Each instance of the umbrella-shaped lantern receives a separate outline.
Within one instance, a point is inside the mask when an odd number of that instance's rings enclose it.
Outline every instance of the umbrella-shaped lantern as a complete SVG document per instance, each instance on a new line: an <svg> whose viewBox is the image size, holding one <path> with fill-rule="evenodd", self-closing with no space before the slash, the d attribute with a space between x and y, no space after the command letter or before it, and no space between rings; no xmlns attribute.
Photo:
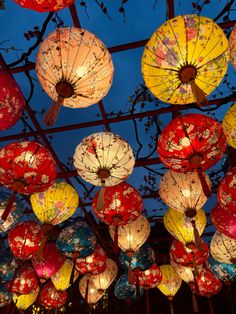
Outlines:
<svg viewBox="0 0 236 314"><path fill-rule="evenodd" d="M161 100L173 104L187 104L195 101L199 104L207 104L206 95L210 94L220 83L226 72L229 59L228 41L221 28L209 18L197 15L181 15L167 21L159 28L155 32L150 39L145 48L142 58L142 71L145 83L152 93Z"/></svg>
<svg viewBox="0 0 236 314"><path fill-rule="evenodd" d="M229 264L231 263L236 264L236 240L230 238L223 234L218 231L216 231L212 238L210 245L210 251L213 258L220 262Z"/></svg>
<svg viewBox="0 0 236 314"><path fill-rule="evenodd" d="M38 288L38 279L36 274L33 268L29 266L23 266L19 268L18 268L16 273L12 281L7 283L7 288L12 292L18 294L26 294L30 293Z"/></svg>
<svg viewBox="0 0 236 314"><path fill-rule="evenodd" d="M44 120L46 124L51 126L55 123L59 110L62 105L72 108L83 108L94 104L101 100L107 94L112 83L113 73L114 69L110 53L105 46L95 35L84 29L72 27L58 28L46 37L39 47L36 62L36 71L40 82L44 90L54 101L54 103L47 113Z"/></svg>
<svg viewBox="0 0 236 314"><path fill-rule="evenodd" d="M104 291L98 290L95 286L94 284L87 275L84 275L80 280L79 285L79 289L82 296L86 303L87 303L91 306L92 306L98 302L103 296L104 295Z"/></svg>
<svg viewBox="0 0 236 314"><path fill-rule="evenodd" d="M114 293L117 298L121 300L128 300L126 301L134 300L138 299L143 294L143 290L140 286L139 291L139 295L137 294L137 290L135 287L135 285L129 283L128 279L128 275L126 272L124 275L123 273L117 281L114 288Z"/></svg>
<svg viewBox="0 0 236 314"><path fill-rule="evenodd" d="M0 308L6 306L12 302L12 296L10 292L8 291L3 283L0 283Z"/></svg>
<svg viewBox="0 0 236 314"><path fill-rule="evenodd" d="M4 130L9 128L16 124L16 123L20 118L22 114L24 106L24 97L21 90L19 86L11 75L6 71L0 68L0 130Z"/></svg>
<svg viewBox="0 0 236 314"><path fill-rule="evenodd" d="M24 311L28 308L36 301L38 294L40 290L38 287L37 289L28 294L23 294L19 295L17 294L13 294L13 300L20 313L24 313Z"/></svg>
<svg viewBox="0 0 236 314"><path fill-rule="evenodd" d="M58 11L71 5L74 3L74 0L49 0L51 1L45 0L14 0L16 3L25 8L31 9L36 11L41 12Z"/></svg>
<svg viewBox="0 0 236 314"><path fill-rule="evenodd" d="M73 266L74 264L70 259L66 259L62 266L61 267L55 274L51 276L51 280L53 283L56 289L59 290L63 291L67 289L70 285L71 284L78 278L79 274L76 270L73 270ZM71 282L72 271L74 272L73 275L73 279Z"/></svg>
<svg viewBox="0 0 236 314"><path fill-rule="evenodd" d="M67 292L65 291L58 291L54 286L52 282L48 282L45 286L42 287L39 293L38 299L38 303L48 310L52 309L56 309L64 305L65 305L67 298Z"/></svg>
<svg viewBox="0 0 236 314"><path fill-rule="evenodd" d="M236 104L233 105L233 106L229 108L224 117L222 122L222 126L225 134L227 143L234 148L236 148Z"/></svg>
<svg viewBox="0 0 236 314"><path fill-rule="evenodd" d="M208 257L207 265L218 278L222 281L229 283L235 280L236 274L236 265L232 264L222 263L214 259L215 258L210 257L209 259Z"/></svg>
<svg viewBox="0 0 236 314"><path fill-rule="evenodd" d="M159 194L162 200L170 207L181 212L185 213L185 215L189 217L193 217L196 215L196 211L202 208L202 207L207 200L202 188L201 182L196 172L179 173L174 171L168 170L162 177L159 183ZM210 191L211 182L209 178L205 173L204 175Z"/></svg>

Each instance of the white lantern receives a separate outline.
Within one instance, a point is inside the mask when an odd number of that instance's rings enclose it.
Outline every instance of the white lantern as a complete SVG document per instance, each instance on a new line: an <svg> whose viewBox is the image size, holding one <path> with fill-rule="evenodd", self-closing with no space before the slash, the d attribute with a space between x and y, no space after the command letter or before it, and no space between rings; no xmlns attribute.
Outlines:
<svg viewBox="0 0 236 314"><path fill-rule="evenodd" d="M79 289L82 296L89 305L93 305L97 303L103 296L104 295L104 291L98 291L93 282L91 281L89 276L86 275L82 277L79 283ZM87 291L87 296L86 293L86 289Z"/></svg>
<svg viewBox="0 0 236 314"><path fill-rule="evenodd" d="M218 231L216 231L212 238L210 245L210 250L213 257L213 258L222 263L226 263L229 264L231 263L236 264L236 240L230 238L223 234Z"/></svg>

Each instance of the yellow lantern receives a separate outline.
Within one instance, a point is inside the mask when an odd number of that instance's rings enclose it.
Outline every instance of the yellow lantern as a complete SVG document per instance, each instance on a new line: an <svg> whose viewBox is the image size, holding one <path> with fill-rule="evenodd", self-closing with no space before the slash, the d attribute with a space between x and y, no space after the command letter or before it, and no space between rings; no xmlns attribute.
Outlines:
<svg viewBox="0 0 236 314"><path fill-rule="evenodd" d="M116 227L112 225L109 226L109 232L113 241L114 241L116 230L117 227L118 235L118 245L127 255L131 256L144 244L148 237L150 233L150 225L148 221L145 217L141 215L133 222L129 224L122 226Z"/></svg>
<svg viewBox="0 0 236 314"><path fill-rule="evenodd" d="M78 206L79 202L79 197L75 189L70 185L64 182L56 182L51 186L46 191L32 194L30 198L31 203L33 211L37 217L42 223L47 224L56 225L66 220L74 214Z"/></svg>
<svg viewBox="0 0 236 314"><path fill-rule="evenodd" d="M167 21L160 27L155 32L151 37L145 48L142 58L142 71L145 83L152 93L161 100L173 104L187 104L196 101L200 104L207 102L205 95L210 94L220 83L226 72L229 59L228 41L221 28L209 18L196 15L181 15Z"/></svg>
<svg viewBox="0 0 236 314"><path fill-rule="evenodd" d="M236 148L236 104L233 105L233 106L229 108L224 117L222 122L222 126L225 134L227 143L234 148Z"/></svg>
<svg viewBox="0 0 236 314"><path fill-rule="evenodd" d="M67 289L70 285L71 275L73 268L74 263L69 259L66 259L66 260L62 266L51 278L52 281L54 285L57 290L61 290L63 291ZM79 274L80 273L75 270L74 271L73 281L74 281L78 278Z"/></svg>
<svg viewBox="0 0 236 314"><path fill-rule="evenodd" d="M199 209L197 212L195 217L193 218L186 217L186 215L180 212L173 209L169 208L166 213L165 213L163 218L165 227L170 234L181 242L187 245L193 242L196 242L196 234L201 235L203 232L205 228L206 224L206 217L205 213L203 209Z"/></svg>
<svg viewBox="0 0 236 314"><path fill-rule="evenodd" d="M204 192L203 193L202 185L197 172L193 172L181 173L168 170L161 179L159 183L159 194L161 198L167 205L173 209L183 213L190 218L195 216L197 211L202 208L207 199ZM203 174L210 190L211 183L209 177L205 174Z"/></svg>
<svg viewBox="0 0 236 314"><path fill-rule="evenodd" d="M56 119L61 105L72 108L85 108L98 102L107 94L112 82L114 69L110 53L102 42L93 34L87 30L73 27L67 27L65 28L58 28L46 37L39 47L36 62L36 71L40 82L44 90L54 101L53 105L46 115L44 121L46 124L52 126Z"/></svg>
<svg viewBox="0 0 236 314"><path fill-rule="evenodd" d="M79 289L81 294L85 301L86 302L90 305L93 305L97 303L103 296L105 292L101 290L99 291L95 286L93 282L94 281L91 281L89 276L85 275L80 280L79 285Z"/></svg>
<svg viewBox="0 0 236 314"><path fill-rule="evenodd" d="M218 231L216 231L212 238L210 245L210 252L214 259L222 263L223 263L232 264L230 263L236 264L236 240L230 238L223 234Z"/></svg>
<svg viewBox="0 0 236 314"><path fill-rule="evenodd" d="M230 35L229 40L230 56L230 61L235 69L236 67L236 24L235 24L233 29Z"/></svg>
<svg viewBox="0 0 236 314"><path fill-rule="evenodd" d="M13 293L13 300L16 305L18 309L18 310L23 311L30 307L36 300L40 289L39 286L37 289L28 294L22 294L18 295Z"/></svg>

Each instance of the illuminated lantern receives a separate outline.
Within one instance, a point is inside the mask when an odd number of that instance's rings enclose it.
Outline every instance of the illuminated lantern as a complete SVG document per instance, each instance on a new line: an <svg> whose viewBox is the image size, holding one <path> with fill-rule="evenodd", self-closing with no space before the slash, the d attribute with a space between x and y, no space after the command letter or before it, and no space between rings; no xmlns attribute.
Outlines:
<svg viewBox="0 0 236 314"><path fill-rule="evenodd" d="M4 130L9 128L16 124L16 123L20 118L22 114L24 106L25 100L24 102L24 97L21 90L19 86L15 80L6 70L0 69L0 130Z"/></svg>
<svg viewBox="0 0 236 314"><path fill-rule="evenodd" d="M1 283L11 281L14 275L17 264L10 251L5 249L0 251L0 273Z"/></svg>
<svg viewBox="0 0 236 314"><path fill-rule="evenodd" d="M190 267L183 266L180 264L175 263L172 259L170 262L171 265L182 280L187 283L194 282L194 269Z"/></svg>
<svg viewBox="0 0 236 314"><path fill-rule="evenodd" d="M128 279L128 274L126 273L122 275L121 275L119 279L117 281L114 288L114 293L117 298L121 300L135 300L139 298L143 294L143 290L140 286L140 290L139 292L140 296L138 296L136 287L132 284L129 284Z"/></svg>
<svg viewBox="0 0 236 314"><path fill-rule="evenodd" d="M235 280L236 274L236 265L233 264L221 263L216 260L212 258L209 258L207 262L208 267L210 268L215 275L217 277L221 280L227 283L232 281Z"/></svg>
<svg viewBox="0 0 236 314"><path fill-rule="evenodd" d="M136 274L136 279L134 275L133 278L133 283L137 283L136 282L137 279L139 282L140 287L147 289L155 288L162 280L162 274L160 269L158 265L154 263L151 267L143 271L138 271Z"/></svg>
<svg viewBox="0 0 236 314"><path fill-rule="evenodd" d="M41 222L45 224L56 225L66 220L72 216L75 212L78 206L79 202L79 198L77 193L75 189L71 185L64 182L56 182L45 191L33 194L30 198L33 211L37 217Z"/></svg>
<svg viewBox="0 0 236 314"><path fill-rule="evenodd" d="M79 284L79 288L80 292L86 303L87 303L92 306L93 305L97 303L103 296L104 295L104 291L99 290L95 287L94 283L89 279L91 278L85 275L80 280Z"/></svg>
<svg viewBox="0 0 236 314"><path fill-rule="evenodd" d="M209 95L220 83L226 72L229 59L228 41L221 27L216 24L209 18L197 15L181 15L167 21L154 32L146 46L142 58L142 71L145 83L155 97L165 102L173 104L188 104L195 101L199 104L207 104L206 95Z"/></svg>
<svg viewBox="0 0 236 314"><path fill-rule="evenodd" d="M37 288L38 286L38 279L36 274L32 267L27 266L23 266L19 268L18 268L14 279L9 283L7 285L11 292L19 294L27 294L31 292Z"/></svg>
<svg viewBox="0 0 236 314"><path fill-rule="evenodd" d="M227 143L234 148L236 148L236 104L233 105L233 106L229 108L224 117L222 122L222 126L225 134Z"/></svg>
<svg viewBox="0 0 236 314"><path fill-rule="evenodd" d="M97 245L95 250L92 255L82 258L78 258L77 257L75 266L77 271L82 274L91 274L95 275L105 271L106 267L106 263L107 259L106 254L102 248L98 245Z"/></svg>
<svg viewBox="0 0 236 314"><path fill-rule="evenodd" d="M41 258L32 257L32 263L35 270L38 276L41 280L42 282L47 279L51 277L53 275L61 268L64 263L66 259L64 255L62 255L60 251L59 251L54 243L46 243L43 248L41 256Z"/></svg>
<svg viewBox="0 0 236 314"><path fill-rule="evenodd" d="M84 29L72 27L58 28L46 37L39 47L36 62L36 70L39 81L45 91L54 101L54 103L46 115L44 121L47 125L51 126L55 123L59 110L62 105L72 108L84 108L99 102L108 92L112 83L114 69L110 53L102 42L95 35Z"/></svg>
<svg viewBox="0 0 236 314"><path fill-rule="evenodd" d="M236 67L236 51L235 47L236 35L236 28L235 25L230 35L229 40L230 56L230 60L232 64L234 67L235 69Z"/></svg>
<svg viewBox="0 0 236 314"><path fill-rule="evenodd" d="M181 242L187 245L193 242L199 246L199 240L196 233L201 236L205 228L206 224L206 217L205 213L203 209L198 210L195 217L193 219L185 216L185 214L170 208L166 212L163 217L164 224L168 232L174 237Z"/></svg>
<svg viewBox="0 0 236 314"><path fill-rule="evenodd" d="M236 240L232 239L223 234L218 231L216 231L212 238L210 245L210 251L213 258L222 263L225 263L229 264L231 263L236 264Z"/></svg>
<svg viewBox="0 0 236 314"><path fill-rule="evenodd" d="M161 198L168 206L185 214L186 216L193 217L196 215L196 211L202 208L202 207L208 199L203 192L202 185L197 173L195 172L180 173L169 170L162 177L159 183L159 194ZM210 191L211 183L209 178L205 173L204 175Z"/></svg>
<svg viewBox="0 0 236 314"><path fill-rule="evenodd" d="M71 274L73 269L73 263L70 259L66 259L63 265L62 266L55 274L51 276L51 280L57 290L61 290L63 291L67 289L70 285ZM74 271L73 281L75 281L79 275L80 274L76 271Z"/></svg>
<svg viewBox="0 0 236 314"><path fill-rule="evenodd" d="M225 210L218 204L211 210L211 220L213 224L214 226L215 224L216 229L225 235L235 240L236 240L236 216L233 215Z"/></svg>
<svg viewBox="0 0 236 314"><path fill-rule="evenodd" d="M41 12L58 11L71 5L74 3L74 0L49 0L51 1L45 0L14 0L16 3L25 8L31 9L36 11Z"/></svg>
<svg viewBox="0 0 236 314"><path fill-rule="evenodd" d="M12 302L12 296L10 292L8 292L4 284L0 283L0 308L6 306Z"/></svg>
<svg viewBox="0 0 236 314"><path fill-rule="evenodd" d="M53 282L49 282L44 286L42 287L39 293L38 299L38 303L43 306L47 309L55 309L65 305L67 298L67 292L65 291L60 291L56 290L56 289L52 283Z"/></svg>
<svg viewBox="0 0 236 314"><path fill-rule="evenodd" d="M236 167L232 167L234 168L230 168L219 184L217 194L218 200L222 208L223 208L228 212L236 216Z"/></svg>
<svg viewBox="0 0 236 314"><path fill-rule="evenodd" d="M18 259L26 260L30 258L40 249L43 238L43 229L41 225L33 221L27 221L20 223L13 227L8 233L8 238L9 246L15 258L20 258Z"/></svg>
<svg viewBox="0 0 236 314"><path fill-rule="evenodd" d="M114 225L116 226L125 225L132 222L140 216L143 208L143 202L141 197L137 190L129 184L125 182L121 182L120 184L113 186L104 188L104 196L103 207L99 209L99 193L96 194L93 200L93 212L95 213L99 220L109 225Z"/></svg>
<svg viewBox="0 0 236 314"><path fill-rule="evenodd" d="M95 249L97 244L97 240L95 235L87 224L82 220L78 220L77 222L63 229L62 230L59 235L56 242L57 247L63 252L66 256L71 257L76 254L76 257L85 257L91 255Z"/></svg>
<svg viewBox="0 0 236 314"><path fill-rule="evenodd" d="M23 294L19 295L17 294L13 294L13 300L17 307L19 311L23 311L30 307L36 300L40 289L38 288L32 292L28 294Z"/></svg>
<svg viewBox="0 0 236 314"><path fill-rule="evenodd" d="M127 255L132 256L146 241L150 233L150 225L148 221L145 217L141 215L133 222L124 226L119 226L118 229L118 245ZM110 235L114 242L115 232L115 227L111 225L109 227L109 231Z"/></svg>
<svg viewBox="0 0 236 314"><path fill-rule="evenodd" d="M110 132L98 132L100 133L95 133L83 139L81 143L76 148L75 153L73 158L75 167L79 175L86 181L96 186L113 186L118 184L127 179L132 172L135 162L132 149L128 143L122 137Z"/></svg>

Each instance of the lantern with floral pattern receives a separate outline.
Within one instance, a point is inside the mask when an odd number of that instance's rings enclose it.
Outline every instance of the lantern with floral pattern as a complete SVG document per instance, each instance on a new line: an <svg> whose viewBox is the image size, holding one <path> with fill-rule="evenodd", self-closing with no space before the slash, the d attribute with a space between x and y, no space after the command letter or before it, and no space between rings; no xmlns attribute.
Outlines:
<svg viewBox="0 0 236 314"><path fill-rule="evenodd" d="M4 284L0 283L0 308L6 306L12 302L12 295L6 288Z"/></svg>
<svg viewBox="0 0 236 314"><path fill-rule="evenodd" d="M87 275L84 275L80 280L79 285L79 289L82 296L86 303L87 303L92 306L93 305L97 303L103 296L105 292L102 290L98 290L95 286L94 284Z"/></svg>
<svg viewBox="0 0 236 314"><path fill-rule="evenodd" d="M207 262L207 265L212 271L215 275L217 277L222 281L227 282L225 283L235 280L236 274L236 265L233 264L221 263L213 258L211 257L210 257Z"/></svg>
<svg viewBox="0 0 236 314"><path fill-rule="evenodd" d="M51 1L45 0L14 0L16 3L25 8L31 9L40 12L46 12L53 11L55 12L67 7L73 4L74 2L74 0L49 0Z"/></svg>
<svg viewBox="0 0 236 314"><path fill-rule="evenodd" d="M137 281L138 279L140 287L147 289L155 288L162 280L162 274L160 269L158 265L154 263L153 264L153 265L147 269L142 271L140 271L140 270L136 272L136 276L132 276L133 283L135 284Z"/></svg>
<svg viewBox="0 0 236 314"><path fill-rule="evenodd" d="M7 288L9 288L11 292L18 294L26 294L30 293L38 288L38 279L36 274L33 268L29 266L23 266L18 268L13 280L7 284Z"/></svg>
<svg viewBox="0 0 236 314"><path fill-rule="evenodd" d="M233 106L229 108L224 117L222 122L222 126L225 134L227 143L234 148L236 148L236 108L236 104L233 105Z"/></svg>
<svg viewBox="0 0 236 314"><path fill-rule="evenodd" d="M229 37L229 41L230 55L230 61L234 67L235 69L236 67L236 51L235 46L236 48L235 44L236 40L236 27L234 24L234 26Z"/></svg>
<svg viewBox="0 0 236 314"><path fill-rule="evenodd" d="M59 290L63 291L67 289L70 286L71 282L71 276L73 268L73 263L70 259L66 259L62 266L59 269L55 274L51 276L51 280L53 283L56 289ZM72 283L76 280L79 275L79 273L75 270L74 269L73 279Z"/></svg>
<svg viewBox="0 0 236 314"><path fill-rule="evenodd" d="M213 258L220 262L229 264L231 263L236 264L236 240L230 238L223 234L218 231L216 231L212 238L210 245L210 251Z"/></svg>
<svg viewBox="0 0 236 314"><path fill-rule="evenodd" d="M54 286L52 282L48 282L46 285L41 288L38 298L38 303L48 310L52 309L56 309L64 305L65 305L67 298L67 292L65 291L58 291Z"/></svg>
<svg viewBox="0 0 236 314"><path fill-rule="evenodd" d="M194 282L194 276L195 278L194 269L190 267L183 266L180 264L175 263L171 258L170 263L171 265L182 280L187 283Z"/></svg>
<svg viewBox="0 0 236 314"><path fill-rule="evenodd" d="M11 281L15 273L15 270L17 266L17 264L13 256L9 250L10 249L2 249L4 250L0 250L0 273L1 283Z"/></svg>
<svg viewBox="0 0 236 314"><path fill-rule="evenodd" d="M139 295L137 294L137 290L135 286L135 285L129 283L128 280L128 275L126 272L124 275L123 273L117 281L114 288L114 293L117 298L121 300L135 300L142 296L143 292L143 288L140 287L139 290Z"/></svg>
<svg viewBox="0 0 236 314"><path fill-rule="evenodd" d="M13 300L17 307L19 311L23 311L30 307L36 300L40 289L38 287L37 289L28 294L22 294L20 295L13 293Z"/></svg>

